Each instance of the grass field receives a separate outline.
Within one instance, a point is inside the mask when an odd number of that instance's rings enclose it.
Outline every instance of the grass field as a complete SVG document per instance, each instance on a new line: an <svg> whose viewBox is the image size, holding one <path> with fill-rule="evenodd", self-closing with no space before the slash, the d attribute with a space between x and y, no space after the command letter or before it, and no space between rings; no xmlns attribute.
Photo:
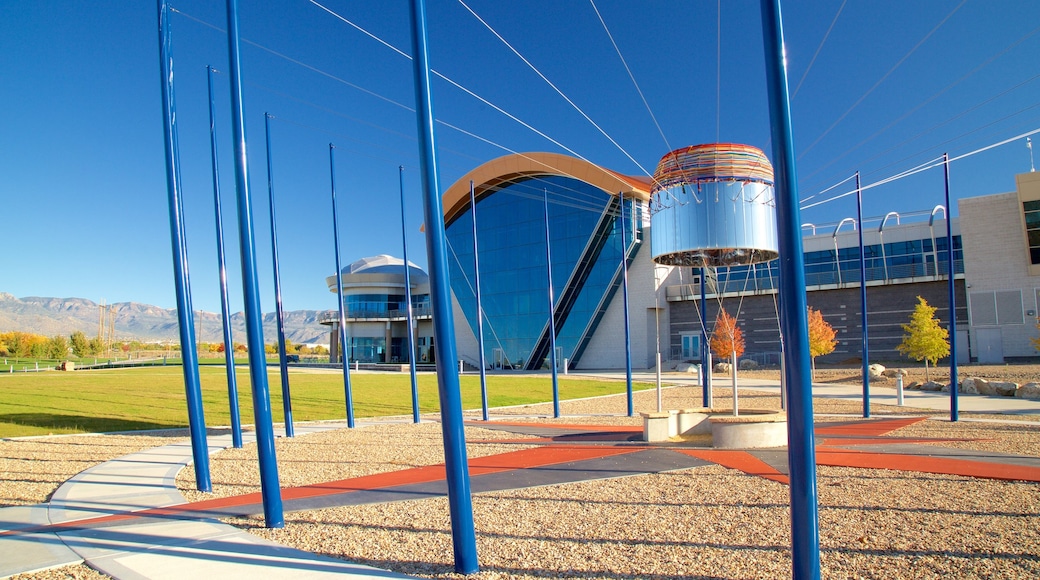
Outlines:
<svg viewBox="0 0 1040 580"><path fill-rule="evenodd" d="M0 437L92 432L104 432L187 427L187 415L182 370L179 366L85 371L0 374ZM344 419L346 414L342 372L289 371L293 421ZM356 418L411 414L410 380L407 373L351 373L351 382ZM489 406L517 405L551 400L551 383L548 376L514 375L492 375L487 378ZM230 422L226 375L223 367L202 366L200 370L205 419L208 426L228 426ZM624 382L575 379L560 376L560 398L569 399L617 393L624 390ZM239 368L236 373L242 424L254 423L248 368ZM435 374L419 374L418 381L421 412L433 412L439 409ZM280 376L276 367L269 367L268 378L274 422L281 422L283 417ZM461 378L463 406L467 409L480 408L479 376L465 375ZM651 384L637 384L634 389L651 388Z"/></svg>

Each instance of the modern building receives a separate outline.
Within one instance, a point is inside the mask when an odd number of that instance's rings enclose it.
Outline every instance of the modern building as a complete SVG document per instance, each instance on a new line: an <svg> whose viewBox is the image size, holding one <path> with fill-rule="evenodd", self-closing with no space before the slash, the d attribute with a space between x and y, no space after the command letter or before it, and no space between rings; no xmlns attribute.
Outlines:
<svg viewBox="0 0 1040 580"><path fill-rule="evenodd" d="M342 269L341 275L348 346L345 350L350 362L371 363L409 363L408 340L408 319L404 260L387 255L380 255L359 260ZM431 317L429 279L425 272L413 264L408 264L411 287L413 319L416 323L414 340L417 362L433 362L435 358ZM330 361L339 362L343 359L340 348L339 311L328 311L321 316L320 323L330 326ZM330 291L336 294L336 275L325 278Z"/></svg>
<svg viewBox="0 0 1040 580"><path fill-rule="evenodd" d="M744 356L769 365L780 361L777 261L705 269L655 264L649 247L651 179L625 176L580 159L546 152L507 155L479 166L453 184L443 195L458 355L472 368L479 362L474 234L476 230L485 355L488 368L548 369L551 339L549 318L551 285L558 366L573 369L624 369L627 316L633 369L652 368L659 352L667 367L700 360L701 328L710 330L721 307L736 317L748 344ZM1040 173L1018 175L1016 192L959 200L959 216L951 222L959 363L1040 359L1033 342L1040 305ZM870 360L905 360L896 350L919 295L927 300L944 326L950 321L948 272L951 255L946 236L946 211L940 205L930 211L865 219L862 231ZM857 363L863 353L859 226L853 218L829 225L802 225L808 304L821 312L837 332L838 346L820 362ZM352 361L405 361L402 265L397 260L397 283L389 272L363 260L344 270ZM427 278L412 275L414 300L419 315L418 348L431 360L433 355ZM700 317L701 277L705 280L705 318ZM625 309L623 263L628 267L628 303ZM476 226L470 201L471 184L476 206ZM382 275L378 283L362 276Z"/></svg>
<svg viewBox="0 0 1040 580"><path fill-rule="evenodd" d="M965 270L970 317L971 357L980 362L1000 362L1020 360L1035 360L1040 355L1031 340L1038 337L1037 324L1040 311L1040 173L1031 172L1016 175L1016 191L959 200L958 204L965 246Z"/></svg>

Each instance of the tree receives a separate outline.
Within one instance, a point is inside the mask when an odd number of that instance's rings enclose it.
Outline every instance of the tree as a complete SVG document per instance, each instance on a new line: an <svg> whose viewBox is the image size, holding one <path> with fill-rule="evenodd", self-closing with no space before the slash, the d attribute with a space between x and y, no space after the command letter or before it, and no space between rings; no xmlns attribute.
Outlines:
<svg viewBox="0 0 1040 580"><path fill-rule="evenodd" d="M742 332L737 325L736 319L728 315L725 309L721 309L715 323L713 332L709 344L711 349L717 357L726 361L734 355L739 358L745 350L745 344Z"/></svg>
<svg viewBox="0 0 1040 580"><path fill-rule="evenodd" d="M903 341L897 348L901 353L918 361L925 360L926 380L929 380L928 371L928 363L936 364L939 359L948 356L950 352L948 336L948 330L939 325L939 321L934 315L937 308L929 306L926 300L917 295L918 303L910 317L910 323L901 325L904 331Z"/></svg>
<svg viewBox="0 0 1040 580"><path fill-rule="evenodd" d="M815 372L815 357L826 355L833 352L837 343L836 334L833 328L824 318L821 311L808 307L808 313L809 352L812 362L812 375L814 380Z"/></svg>
<svg viewBox="0 0 1040 580"><path fill-rule="evenodd" d="M90 352L90 345L88 340L82 331L75 331L70 336L71 347L74 355L80 358L86 357Z"/></svg>
<svg viewBox="0 0 1040 580"><path fill-rule="evenodd" d="M62 335L57 335L46 341L46 352L47 358L54 359L62 359L68 356L69 347L68 340Z"/></svg>

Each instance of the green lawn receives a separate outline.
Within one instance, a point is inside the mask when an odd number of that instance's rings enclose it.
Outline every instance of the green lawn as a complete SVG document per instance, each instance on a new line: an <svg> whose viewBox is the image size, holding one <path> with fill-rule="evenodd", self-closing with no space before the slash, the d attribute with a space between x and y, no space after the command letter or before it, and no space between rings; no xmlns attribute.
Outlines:
<svg viewBox="0 0 1040 580"><path fill-rule="evenodd" d="M181 366L168 366L87 371L0 374L0 437L187 427L187 415ZM346 418L342 373L289 372L294 422ZM411 414L410 382L408 373L351 374L355 414L356 418ZM488 377L489 405L493 407L551 401L551 382L548 376L512 375L493 375ZM200 370L205 417L208 426L230 425L226 375L223 367L202 366ZM625 383L571 378L560 376L560 399L580 398L623 392ZM254 423L248 368L237 368L240 412L243 424ZM418 378L421 412L433 412L439 409L436 380L433 374L421 374ZM461 376L463 407L469 409L480 408L479 378L476 374ZM273 416L276 423L283 419L280 377L276 366L268 371ZM636 384L635 389L652 388L652 384Z"/></svg>

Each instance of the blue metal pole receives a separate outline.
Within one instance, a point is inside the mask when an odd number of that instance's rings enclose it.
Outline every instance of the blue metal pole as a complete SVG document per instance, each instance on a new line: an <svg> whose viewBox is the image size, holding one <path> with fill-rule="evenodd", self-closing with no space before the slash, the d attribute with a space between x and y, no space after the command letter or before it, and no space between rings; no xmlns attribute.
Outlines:
<svg viewBox="0 0 1040 580"><path fill-rule="evenodd" d="M860 282L862 342L863 404L863 418L870 418L870 394L868 332L868 325L865 260L863 236L862 203L862 195L859 171L855 173L857 197L857 221L860 258Z"/></svg>
<svg viewBox="0 0 1040 580"><path fill-rule="evenodd" d="M550 358L553 404L553 418L560 418L559 390L556 353L556 339L554 290L553 285L550 236L548 212L547 189L543 189L543 199L545 230L548 292L549 327L550 331Z"/></svg>
<svg viewBox="0 0 1040 580"><path fill-rule="evenodd" d="M286 437L293 437L294 433L289 379L287 369L287 356L284 329L284 319L281 292L276 223L276 214L273 179L272 144L271 144L270 121L271 117L270 113L265 113L266 160L267 168L273 266L276 307L276 322L283 409Z"/></svg>
<svg viewBox="0 0 1040 580"><path fill-rule="evenodd" d="M208 87L212 174L215 210L215 215L222 317L230 417L233 445L237 449L243 447L234 356L234 347L230 314L226 266L219 179L217 142L215 128L215 106L212 80L214 71L211 66L207 66L207 83Z"/></svg>
<svg viewBox="0 0 1040 580"><path fill-rule="evenodd" d="M627 258L628 246L626 234L628 227L625 217L624 196L619 191L622 256L621 260L623 279L623 302L626 367L626 389L627 415L631 417L634 413L634 406L632 380L631 343L630 334L630 320L628 279Z"/></svg>
<svg viewBox="0 0 1040 580"><path fill-rule="evenodd" d="M414 51L413 66L423 191L425 200L424 211L433 314L434 333L439 354L436 358L450 516L453 535L455 571L462 574L472 574L479 570L464 432L459 377L455 364L456 352L449 280L449 265L436 153L433 106L430 90L430 75L425 0L412 0L412 40Z"/></svg>
<svg viewBox="0 0 1040 580"><path fill-rule="evenodd" d="M478 355L482 408L482 419L487 422L489 418L487 395L485 359L483 328L483 315L480 286L479 259L477 236L477 228L474 182L470 180L470 191L471 213L473 229L474 271L475 296L477 311L477 333L479 356Z"/></svg>
<svg viewBox="0 0 1040 580"><path fill-rule="evenodd" d="M404 182L403 178L404 172L404 167L399 165L400 200L401 206L403 252L406 298L408 359L410 368L411 390L414 423L420 423L420 418L413 331L413 310L410 277L410 268L407 249L407 233L405 222L405 209Z"/></svg>
<svg viewBox="0 0 1040 580"><path fill-rule="evenodd" d="M182 363L193 457L195 463L197 490L207 492L211 491L206 431L199 375L191 299L181 193L181 182L178 133L176 123L172 47L172 37L169 21L169 8L166 0L158 0L159 44L166 174L172 253L182 358Z"/></svg>
<svg viewBox="0 0 1040 580"><path fill-rule="evenodd" d="M709 349L706 326L706 284L705 277L707 269L703 267L699 268L700 276L700 299L701 341L700 349L701 355L701 365L702 377L701 375L703 404L704 408L710 408L713 403L710 388L711 375L712 369L708 362L708 349Z"/></svg>
<svg viewBox="0 0 1040 580"><path fill-rule="evenodd" d="M788 410L788 457L790 480L792 540L792 576L797 580L820 579L818 511L811 383L804 262L798 202L796 167L784 50L780 0L762 0L761 4L768 93L774 158L780 268L780 293L781 323L785 344L785 379L789 393Z"/></svg>
<svg viewBox="0 0 1040 580"><path fill-rule="evenodd" d="M339 238L338 215L336 196L334 152L335 147L331 142L329 146L332 210L335 253L339 324L339 334L340 350L342 357L342 368L344 385L346 412L348 428L353 428L355 423L350 375L345 313L343 292L342 273Z"/></svg>
<svg viewBox="0 0 1040 580"><path fill-rule="evenodd" d="M262 323L263 314L261 310L250 193L240 67L240 37L238 27L237 0L227 0L227 9L232 120L239 232L249 364L258 452L262 500L266 526L271 529L284 527L283 507L278 478L278 468L275 450Z"/></svg>
<svg viewBox="0 0 1040 580"><path fill-rule="evenodd" d="M954 252L952 230L952 208L950 201L949 156L944 152L944 176L946 215L946 234L948 254L948 292L950 320L949 325L950 355L950 389L951 421L959 421L958 396L958 381L956 327L955 272Z"/></svg>

